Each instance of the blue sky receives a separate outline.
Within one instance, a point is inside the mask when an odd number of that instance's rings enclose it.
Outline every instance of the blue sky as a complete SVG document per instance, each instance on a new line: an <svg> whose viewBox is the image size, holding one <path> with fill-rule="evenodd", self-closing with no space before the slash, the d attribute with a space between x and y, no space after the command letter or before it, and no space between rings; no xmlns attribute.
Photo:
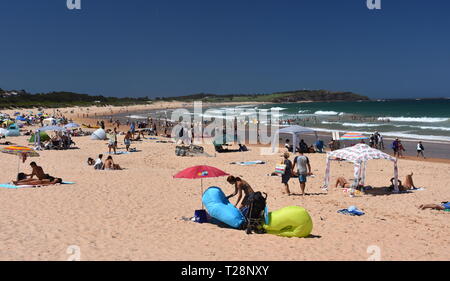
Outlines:
<svg viewBox="0 0 450 281"><path fill-rule="evenodd" d="M299 89L324 89L336 91L353 91L373 98L396 97L449 97L450 43L450 3L446 0L382 0L382 10L368 10L365 0L157 0L81 0L82 10L67 10L65 0L1 0L0 8L0 87L6 89L25 89L30 92L69 91L110 96L172 96L203 92L228 94L235 93L263 93Z"/></svg>

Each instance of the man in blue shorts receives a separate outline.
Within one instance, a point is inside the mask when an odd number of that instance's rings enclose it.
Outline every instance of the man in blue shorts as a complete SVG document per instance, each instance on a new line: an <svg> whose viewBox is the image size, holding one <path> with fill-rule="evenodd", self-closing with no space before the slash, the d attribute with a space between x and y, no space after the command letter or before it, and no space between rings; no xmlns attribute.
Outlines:
<svg viewBox="0 0 450 281"><path fill-rule="evenodd" d="M307 156L303 155L303 151L299 151L299 156L295 157L292 170L293 169L294 170L297 164L297 166L298 176L302 193L302 196L305 195L305 190L307 178L308 175L311 175L311 168L309 160Z"/></svg>

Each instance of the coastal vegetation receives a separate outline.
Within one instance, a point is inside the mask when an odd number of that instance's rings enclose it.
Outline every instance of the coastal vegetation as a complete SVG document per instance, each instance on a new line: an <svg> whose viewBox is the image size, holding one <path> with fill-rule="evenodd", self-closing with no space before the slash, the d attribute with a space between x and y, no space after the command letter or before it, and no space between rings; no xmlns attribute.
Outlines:
<svg viewBox="0 0 450 281"><path fill-rule="evenodd" d="M268 94L206 94L204 93L173 97L159 97L152 99L145 97L134 98L130 97L107 97L100 95L92 95L69 92L55 92L30 94L23 90L12 90L8 91L0 89L0 108L27 108L38 107L51 108L71 106L89 106L93 105L102 106L113 105L120 106L129 105L146 104L157 101L176 101L187 102L198 101L218 103L223 102L255 102L282 103L306 101L346 101L369 100L368 97L349 92L332 92L324 90L301 90L295 91L279 92Z"/></svg>

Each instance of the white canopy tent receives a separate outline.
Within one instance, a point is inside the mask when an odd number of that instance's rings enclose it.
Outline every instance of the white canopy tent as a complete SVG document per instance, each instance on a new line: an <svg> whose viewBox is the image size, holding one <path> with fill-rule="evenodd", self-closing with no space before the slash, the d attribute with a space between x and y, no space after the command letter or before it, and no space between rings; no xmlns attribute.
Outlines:
<svg viewBox="0 0 450 281"><path fill-rule="evenodd" d="M372 148L365 144L356 144L356 145L349 147L337 150L327 153L326 166L325 176L323 188L326 189L328 188L330 179L330 169L331 161L346 161L354 163L354 175L355 181L353 186L357 186L359 184L364 185L365 181L367 160L382 159L389 160L394 162L394 186L395 192L399 192L398 185L398 174L397 159L379 150Z"/></svg>
<svg viewBox="0 0 450 281"><path fill-rule="evenodd" d="M279 138L280 134L288 134L292 135L292 138L293 152L296 152L297 137L301 134L314 133L317 140L317 132L309 128L304 127L296 125L286 127L278 130L272 137L272 152L275 152L275 148L276 146L279 142Z"/></svg>

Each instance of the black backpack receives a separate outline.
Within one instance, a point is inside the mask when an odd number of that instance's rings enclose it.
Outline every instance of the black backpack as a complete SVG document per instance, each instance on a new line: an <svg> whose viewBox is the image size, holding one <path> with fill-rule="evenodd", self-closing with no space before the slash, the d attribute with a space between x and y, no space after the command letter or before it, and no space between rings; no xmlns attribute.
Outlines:
<svg viewBox="0 0 450 281"><path fill-rule="evenodd" d="M254 192L249 195L245 203L248 208L246 215L246 220L247 222L246 233L251 235L252 231L259 234L264 233L262 226L264 220L264 211L266 207L266 203L267 195L268 194L264 193L265 197L261 192Z"/></svg>

